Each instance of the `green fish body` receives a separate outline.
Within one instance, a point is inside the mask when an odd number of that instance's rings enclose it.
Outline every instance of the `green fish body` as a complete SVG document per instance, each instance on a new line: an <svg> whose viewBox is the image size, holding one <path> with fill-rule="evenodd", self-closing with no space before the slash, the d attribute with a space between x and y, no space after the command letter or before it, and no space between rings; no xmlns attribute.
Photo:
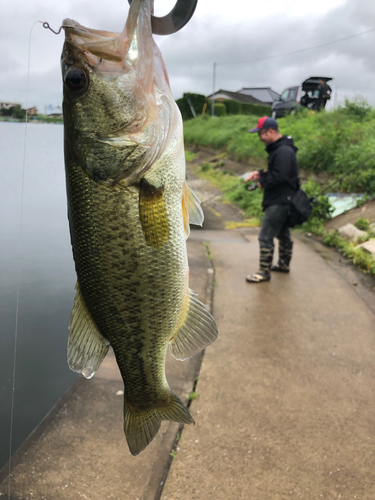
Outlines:
<svg viewBox="0 0 375 500"><path fill-rule="evenodd" d="M150 16L151 0L133 0L124 31L120 34L89 30L70 20L63 21L66 37L62 55L62 68L64 88L65 157L69 223L77 277L76 296L69 327L68 360L71 369L89 378L96 372L111 344L124 382L124 428L130 451L135 456L149 444L158 431L162 419L193 424L193 419L181 401L169 388L165 375L165 359L168 346L176 359L187 359L217 339L217 328L211 315L188 288L188 268L186 244L190 223L203 223L203 216L198 199L185 183L185 164L181 116L171 94L164 64L160 53L152 39Z"/></svg>

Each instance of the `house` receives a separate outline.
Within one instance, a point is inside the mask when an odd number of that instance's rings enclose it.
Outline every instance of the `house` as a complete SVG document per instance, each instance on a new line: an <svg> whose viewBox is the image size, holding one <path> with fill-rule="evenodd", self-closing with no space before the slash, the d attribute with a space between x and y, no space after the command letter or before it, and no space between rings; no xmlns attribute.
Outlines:
<svg viewBox="0 0 375 500"><path fill-rule="evenodd" d="M37 107L32 107L27 109L27 112L29 116L34 116L38 115L38 112Z"/></svg>
<svg viewBox="0 0 375 500"><path fill-rule="evenodd" d="M271 106L273 102L279 98L280 94L274 91L269 87L257 87L255 88L243 88L236 93L240 93L239 94L251 96L259 100L261 104Z"/></svg>
<svg viewBox="0 0 375 500"><path fill-rule="evenodd" d="M227 100L227 99L243 103L250 104L264 105L265 103L259 100L251 95L247 95L243 93L234 92L221 89L214 93L206 97L209 101L213 99L219 101Z"/></svg>
<svg viewBox="0 0 375 500"><path fill-rule="evenodd" d="M12 107L18 106L22 108L22 104L21 103L7 102L3 102L5 101L1 102L0 103L0 110L3 109L10 109Z"/></svg>

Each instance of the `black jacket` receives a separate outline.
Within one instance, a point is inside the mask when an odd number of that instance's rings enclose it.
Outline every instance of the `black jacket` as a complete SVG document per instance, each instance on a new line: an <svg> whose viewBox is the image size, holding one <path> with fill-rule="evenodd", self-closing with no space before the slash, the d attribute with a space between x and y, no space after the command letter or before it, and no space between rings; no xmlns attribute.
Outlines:
<svg viewBox="0 0 375 500"><path fill-rule="evenodd" d="M295 146L291 137L284 136L267 146L266 150L268 154L268 171L260 171L261 176L259 182L264 189L264 193L262 205L264 209L271 205L284 204L288 204L288 197L292 197L298 187L298 170L296 156L297 147Z"/></svg>

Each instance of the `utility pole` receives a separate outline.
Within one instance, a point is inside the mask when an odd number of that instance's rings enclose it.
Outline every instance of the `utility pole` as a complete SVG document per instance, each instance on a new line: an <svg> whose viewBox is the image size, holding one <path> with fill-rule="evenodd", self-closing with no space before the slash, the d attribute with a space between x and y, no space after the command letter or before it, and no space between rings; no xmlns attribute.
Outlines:
<svg viewBox="0 0 375 500"><path fill-rule="evenodd" d="M213 64L213 83L212 96L211 111L211 115L213 118L214 114L214 108L215 102L214 97L216 81L216 68L217 64L215 61Z"/></svg>

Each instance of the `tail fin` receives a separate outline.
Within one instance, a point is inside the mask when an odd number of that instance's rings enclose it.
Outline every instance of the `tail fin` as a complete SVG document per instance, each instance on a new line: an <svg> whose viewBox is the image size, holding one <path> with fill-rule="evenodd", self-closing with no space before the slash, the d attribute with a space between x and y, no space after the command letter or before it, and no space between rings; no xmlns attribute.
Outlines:
<svg viewBox="0 0 375 500"><path fill-rule="evenodd" d="M124 401L124 429L129 449L133 456L137 455L149 445L156 435L163 420L168 420L188 424L195 423L187 409L179 398L171 391L166 406L142 411L136 410Z"/></svg>

